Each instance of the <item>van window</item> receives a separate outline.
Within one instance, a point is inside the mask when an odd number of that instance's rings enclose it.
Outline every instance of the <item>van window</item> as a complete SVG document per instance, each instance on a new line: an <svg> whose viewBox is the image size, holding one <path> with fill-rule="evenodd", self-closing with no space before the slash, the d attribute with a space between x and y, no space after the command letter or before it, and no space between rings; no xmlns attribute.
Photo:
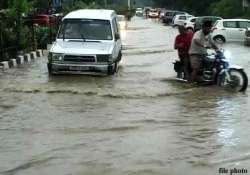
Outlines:
<svg viewBox="0 0 250 175"><path fill-rule="evenodd" d="M58 38L71 39L80 39L99 40L111 40L113 39L112 34L110 22L107 20L86 19L67 19L65 20L64 20L59 32Z"/></svg>
<svg viewBox="0 0 250 175"><path fill-rule="evenodd" d="M114 28L114 32L115 34L119 34L119 32L117 22L115 17L112 21L112 23Z"/></svg>
<svg viewBox="0 0 250 175"><path fill-rule="evenodd" d="M237 28L237 24L236 21L224 21L223 24L224 27L229 28Z"/></svg>
<svg viewBox="0 0 250 175"><path fill-rule="evenodd" d="M250 22L246 21L239 21L239 28L246 28L250 27Z"/></svg>
<svg viewBox="0 0 250 175"><path fill-rule="evenodd" d="M186 20L186 16L180 16L179 19L182 20Z"/></svg>

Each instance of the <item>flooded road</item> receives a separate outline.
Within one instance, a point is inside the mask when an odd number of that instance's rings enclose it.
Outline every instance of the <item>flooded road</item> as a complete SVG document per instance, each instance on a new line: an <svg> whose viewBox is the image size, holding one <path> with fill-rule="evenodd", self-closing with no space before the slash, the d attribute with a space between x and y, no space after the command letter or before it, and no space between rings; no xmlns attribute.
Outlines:
<svg viewBox="0 0 250 175"><path fill-rule="evenodd" d="M250 142L248 138L250 131L250 105L249 90L244 93L232 93L214 86L197 87L174 81L175 73L172 68L172 63L177 56L172 44L178 31L155 21L133 18L127 31L122 32L124 49L123 54L123 61L118 74L114 76L62 76L48 77L46 65L46 57L37 60L18 69L13 69L0 73L0 174L7 175L40 175L49 174L72 175L165 175L203 174L208 175L219 174L219 168L232 169L246 169L250 175ZM238 43L230 43L222 47L232 52L232 62L244 67L250 76L250 48Z"/></svg>

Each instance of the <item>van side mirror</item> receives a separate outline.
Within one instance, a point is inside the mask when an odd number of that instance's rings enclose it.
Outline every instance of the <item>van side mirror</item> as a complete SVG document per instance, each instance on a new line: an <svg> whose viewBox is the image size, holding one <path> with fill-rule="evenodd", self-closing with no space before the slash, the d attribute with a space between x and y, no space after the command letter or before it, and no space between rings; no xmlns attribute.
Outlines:
<svg viewBox="0 0 250 175"><path fill-rule="evenodd" d="M115 40L119 40L120 38L120 34L116 33L115 36Z"/></svg>

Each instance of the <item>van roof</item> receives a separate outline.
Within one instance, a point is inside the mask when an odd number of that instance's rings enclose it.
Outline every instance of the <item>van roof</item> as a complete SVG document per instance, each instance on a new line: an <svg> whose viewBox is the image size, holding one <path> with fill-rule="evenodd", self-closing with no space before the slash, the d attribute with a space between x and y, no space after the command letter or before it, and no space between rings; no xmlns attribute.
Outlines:
<svg viewBox="0 0 250 175"><path fill-rule="evenodd" d="M114 10L110 10L96 9L83 9L79 10L73 11L66 15L63 19L63 20L66 19L94 19L109 20L116 14Z"/></svg>

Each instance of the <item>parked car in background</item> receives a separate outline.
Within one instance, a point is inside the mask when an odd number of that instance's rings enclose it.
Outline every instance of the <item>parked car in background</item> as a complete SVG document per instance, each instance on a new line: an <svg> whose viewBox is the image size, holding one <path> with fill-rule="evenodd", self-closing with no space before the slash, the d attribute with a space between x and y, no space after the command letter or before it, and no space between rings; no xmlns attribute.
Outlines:
<svg viewBox="0 0 250 175"><path fill-rule="evenodd" d="M185 12L177 11L167 10L162 18L162 22L166 24L172 24L173 22L173 18L177 15L187 15L189 14Z"/></svg>
<svg viewBox="0 0 250 175"><path fill-rule="evenodd" d="M218 20L221 20L222 19L221 17L213 16L201 16L203 17L198 17L195 21L194 27L194 31L197 31L201 29L202 27L203 22L206 21L212 21L212 25L213 24Z"/></svg>
<svg viewBox="0 0 250 175"><path fill-rule="evenodd" d="M143 16L143 9L141 8L136 8L136 10L135 15L138 16Z"/></svg>
<svg viewBox="0 0 250 175"><path fill-rule="evenodd" d="M192 17L188 19L187 19L184 24L185 28L190 31L194 31L194 26L195 22L198 17Z"/></svg>
<svg viewBox="0 0 250 175"><path fill-rule="evenodd" d="M162 9L161 8L159 17L162 22L162 20L167 10L166 9Z"/></svg>
<svg viewBox="0 0 250 175"><path fill-rule="evenodd" d="M143 16L146 18L148 18L149 12L151 8L152 7L144 7L143 12Z"/></svg>
<svg viewBox="0 0 250 175"><path fill-rule="evenodd" d="M35 15L37 16L33 17L32 22L33 20L33 24L37 24L41 26L52 26L56 25L56 16L52 15L42 14L38 14L40 15Z"/></svg>
<svg viewBox="0 0 250 175"><path fill-rule="evenodd" d="M173 19L173 24L174 28L176 26L184 26L184 25L189 18L194 17L191 15L176 15Z"/></svg>
<svg viewBox="0 0 250 175"><path fill-rule="evenodd" d="M212 36L215 41L219 43L223 43L227 41L244 41L245 39L246 33L246 29L250 27L250 20L244 19L224 19L216 22L213 28Z"/></svg>
<svg viewBox="0 0 250 175"><path fill-rule="evenodd" d="M117 16L114 10L109 10L85 9L83 10L77 10L72 12L68 14L63 18L62 23L58 35L49 52L48 57L48 70L49 74L66 73L99 73L111 75L117 71L118 65L120 61L122 56L121 51L121 43L120 34L117 22Z"/></svg>
<svg viewBox="0 0 250 175"><path fill-rule="evenodd" d="M159 11L156 9L150 9L148 16L150 18L158 18L159 16Z"/></svg>
<svg viewBox="0 0 250 175"><path fill-rule="evenodd" d="M119 25L119 28L122 29L126 29L127 27L127 21L124 15L117 15L117 21Z"/></svg>
<svg viewBox="0 0 250 175"><path fill-rule="evenodd" d="M245 35L245 45L250 46L250 28L249 26L246 30Z"/></svg>

